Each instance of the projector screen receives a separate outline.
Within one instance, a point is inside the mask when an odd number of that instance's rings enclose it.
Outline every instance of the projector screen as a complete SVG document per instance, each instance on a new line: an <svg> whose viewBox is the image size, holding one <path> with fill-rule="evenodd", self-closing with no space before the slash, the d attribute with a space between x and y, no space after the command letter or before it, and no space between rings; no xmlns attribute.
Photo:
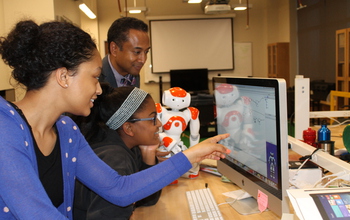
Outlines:
<svg viewBox="0 0 350 220"><path fill-rule="evenodd" d="M234 69L233 36L233 18L212 18L210 19L199 19L177 20L150 20L151 55L152 73L167 73L172 69L193 69L206 68L209 70L230 70Z"/></svg>

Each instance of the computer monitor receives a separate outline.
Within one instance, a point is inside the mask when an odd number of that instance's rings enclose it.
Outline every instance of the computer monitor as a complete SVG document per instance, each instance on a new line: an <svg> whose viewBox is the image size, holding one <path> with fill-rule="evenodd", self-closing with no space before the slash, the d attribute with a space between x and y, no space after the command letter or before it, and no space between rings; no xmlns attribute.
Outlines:
<svg viewBox="0 0 350 220"><path fill-rule="evenodd" d="M252 198L233 201L228 199L232 206L241 214L248 214L259 212L256 199L260 192L268 196L268 209L280 216L284 213L289 213L288 196L286 191L289 185L288 178L288 145L287 122L286 83L284 79L243 77L214 77L213 82L214 94L216 107L217 131L219 134L226 133L230 133L230 137L220 142L231 149L231 153L224 159L218 161L218 171L223 175L254 197Z"/></svg>
<svg viewBox="0 0 350 220"><path fill-rule="evenodd" d="M191 94L209 93L208 82L209 82L208 77L208 69L202 68L204 69L184 69L170 70L170 87L180 87L185 90Z"/></svg>

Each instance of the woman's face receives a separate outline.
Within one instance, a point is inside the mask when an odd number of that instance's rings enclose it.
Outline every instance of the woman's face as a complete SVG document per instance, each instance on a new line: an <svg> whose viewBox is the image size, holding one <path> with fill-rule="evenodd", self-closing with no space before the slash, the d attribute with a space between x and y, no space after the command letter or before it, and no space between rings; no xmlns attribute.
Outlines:
<svg viewBox="0 0 350 220"><path fill-rule="evenodd" d="M93 103L97 96L101 94L102 90L99 83L98 78L100 76L102 67L102 63L100 55L96 49L93 56L90 60L79 65L78 69L76 74L70 76L71 80L68 89L70 90L68 99L70 100L69 112L76 115L88 116L92 110L89 110L93 107Z"/></svg>
<svg viewBox="0 0 350 220"><path fill-rule="evenodd" d="M141 111L134 114L134 118L140 119L145 118L151 118L156 117L156 119L155 123L154 120L139 121L132 123L134 134L133 138L138 142L137 145L154 145L159 143L159 127L161 127L161 123L157 118L157 114L154 100L150 97L145 100L145 104Z"/></svg>

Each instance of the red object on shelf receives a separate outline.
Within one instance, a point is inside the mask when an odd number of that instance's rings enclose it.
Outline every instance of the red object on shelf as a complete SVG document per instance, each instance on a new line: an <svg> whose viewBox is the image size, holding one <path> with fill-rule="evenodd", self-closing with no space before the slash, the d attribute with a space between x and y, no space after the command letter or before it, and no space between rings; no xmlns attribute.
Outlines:
<svg viewBox="0 0 350 220"><path fill-rule="evenodd" d="M307 128L309 129L303 131L303 141L308 144L314 147L317 147L316 138L316 131L311 128Z"/></svg>

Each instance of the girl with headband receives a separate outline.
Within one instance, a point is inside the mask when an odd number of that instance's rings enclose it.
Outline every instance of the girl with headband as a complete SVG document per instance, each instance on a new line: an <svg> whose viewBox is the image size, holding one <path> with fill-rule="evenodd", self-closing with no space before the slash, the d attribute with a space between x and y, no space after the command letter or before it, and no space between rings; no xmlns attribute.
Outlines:
<svg viewBox="0 0 350 220"><path fill-rule="evenodd" d="M39 25L30 20L18 22L8 35L0 38L0 54L5 63L13 69L12 77L27 89L23 99L11 103L0 97L0 219L72 219L73 200L75 180L78 180L102 197L112 203L121 206L127 206L158 191L179 177L192 167L191 163L198 162L206 158L218 159L223 158L230 151L216 142L228 137L228 134L213 137L148 169L126 176L120 175L97 156L87 142L77 126L65 113L84 116L88 116L95 100L102 92L98 79L102 68L101 57L91 36L71 23L53 21ZM112 119L111 126L116 126L118 122Z"/></svg>
<svg viewBox="0 0 350 220"><path fill-rule="evenodd" d="M95 102L90 114L88 117L74 117L75 120L94 151L100 158L121 175L129 175L148 168L157 164L156 153L159 143L159 130L161 123L157 118L157 114L154 100L147 92L135 87L121 87L113 89L109 84L101 83L102 90L103 92ZM95 193L79 182L77 182L74 203L74 219L88 219L92 220L107 219L129 219L136 207L154 205L160 197L161 190L144 199L128 206L124 207L117 206L110 203Z"/></svg>

